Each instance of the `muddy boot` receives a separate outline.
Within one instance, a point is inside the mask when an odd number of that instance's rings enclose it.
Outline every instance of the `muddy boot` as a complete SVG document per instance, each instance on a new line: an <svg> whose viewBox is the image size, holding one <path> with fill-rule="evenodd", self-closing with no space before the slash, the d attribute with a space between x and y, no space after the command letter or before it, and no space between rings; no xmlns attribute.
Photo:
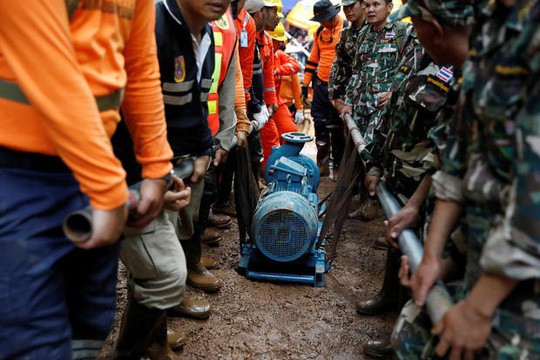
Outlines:
<svg viewBox="0 0 540 360"><path fill-rule="evenodd" d="M161 321L165 318L166 314L165 310L151 309L136 302L132 295L128 294L128 303L125 310L119 335L116 346L116 351L112 358L117 359L133 359L141 357L145 354L146 349L151 345L156 331Z"/></svg>
<svg viewBox="0 0 540 360"><path fill-rule="evenodd" d="M168 329L167 332L167 340L168 344L172 351L181 351L187 342L187 337L183 334Z"/></svg>
<svg viewBox="0 0 540 360"><path fill-rule="evenodd" d="M371 358L378 359L392 359L393 349L388 339L383 340L378 340L368 341L364 346L363 351L365 355Z"/></svg>
<svg viewBox="0 0 540 360"><path fill-rule="evenodd" d="M232 220L230 216L226 215L215 214L211 209L208 216L208 221L211 226L214 226L220 229L224 229L229 228L232 223Z"/></svg>
<svg viewBox="0 0 540 360"><path fill-rule="evenodd" d="M207 301L203 300L196 300L185 296L180 304L168 310L168 314L175 316L182 316L197 319L207 319L211 314L211 309L210 305Z"/></svg>
<svg viewBox="0 0 540 360"><path fill-rule="evenodd" d="M378 215L378 203L376 199L369 197L368 197L362 206L360 210L360 218L364 221L369 221L375 219Z"/></svg>
<svg viewBox="0 0 540 360"><path fill-rule="evenodd" d="M168 341L167 322L166 316L163 316L158 325L154 334L153 341L151 345L146 352L146 356L151 360L177 360L181 359L172 351ZM180 341L178 338L176 341Z"/></svg>
<svg viewBox="0 0 540 360"><path fill-rule="evenodd" d="M368 300L362 301L357 304L357 313L363 315L378 315L385 312L397 309L399 305L399 281L398 277L399 261L399 257L398 250L389 247L387 253L386 265L383 284L382 288L374 298Z"/></svg>
<svg viewBox="0 0 540 360"><path fill-rule="evenodd" d="M389 247L390 246L387 241L386 238L382 237L380 237L376 239L373 244L373 248L376 250L387 250Z"/></svg>
<svg viewBox="0 0 540 360"><path fill-rule="evenodd" d="M216 269L217 269L218 265L216 260L212 259L207 257L201 256L201 262L204 267L209 270Z"/></svg>
<svg viewBox="0 0 540 360"><path fill-rule="evenodd" d="M221 281L218 279L203 266L201 262L201 245L200 236L196 233L192 238L181 242L186 258L186 263L188 272L187 277L187 284L195 288L197 288L207 292L215 292L219 290L221 286Z"/></svg>
<svg viewBox="0 0 540 360"><path fill-rule="evenodd" d="M205 228L201 236L201 242L206 245L211 246L218 246L221 240L221 236L220 235L216 229L211 227L206 227L208 228Z"/></svg>

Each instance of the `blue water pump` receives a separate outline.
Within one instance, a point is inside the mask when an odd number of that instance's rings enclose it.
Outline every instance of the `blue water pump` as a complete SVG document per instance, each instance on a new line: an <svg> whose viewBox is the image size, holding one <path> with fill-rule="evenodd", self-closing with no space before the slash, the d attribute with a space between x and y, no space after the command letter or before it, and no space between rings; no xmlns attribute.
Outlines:
<svg viewBox="0 0 540 360"><path fill-rule="evenodd" d="M323 248L316 249L316 241L321 225L318 218L319 208L317 190L320 179L319 171L314 161L300 153L305 143L311 141L314 137L299 133L288 133L281 135L285 142L281 147L273 149L266 166L265 177L268 188L262 193L254 215L248 241L243 247L239 269L250 279L293 282L324 286L325 252Z"/></svg>

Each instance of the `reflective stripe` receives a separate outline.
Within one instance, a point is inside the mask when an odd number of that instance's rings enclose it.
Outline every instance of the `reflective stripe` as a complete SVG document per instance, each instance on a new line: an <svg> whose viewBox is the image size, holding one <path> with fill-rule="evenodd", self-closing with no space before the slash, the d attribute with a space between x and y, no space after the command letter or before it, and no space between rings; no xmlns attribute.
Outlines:
<svg viewBox="0 0 540 360"><path fill-rule="evenodd" d="M212 79L202 79L201 82L201 87L204 88L209 89L211 87L212 83Z"/></svg>
<svg viewBox="0 0 540 360"><path fill-rule="evenodd" d="M211 115L216 114L217 110L217 101L215 100L211 100L209 101L208 102L208 107L209 115Z"/></svg>
<svg viewBox="0 0 540 360"><path fill-rule="evenodd" d="M246 28L246 26L248 22L250 16L246 11L246 17L244 19L243 26L243 30L247 29Z"/></svg>
<svg viewBox="0 0 540 360"><path fill-rule="evenodd" d="M222 33L215 31L213 32L214 36L215 46L223 46L223 37Z"/></svg>
<svg viewBox="0 0 540 360"><path fill-rule="evenodd" d="M258 75L262 74L262 69L258 69L260 70L253 70L253 75Z"/></svg>
<svg viewBox="0 0 540 360"><path fill-rule="evenodd" d="M193 99L193 94L189 94L181 96L163 95L163 100L165 104L172 105L177 105L179 106L184 105L190 103Z"/></svg>
<svg viewBox="0 0 540 360"><path fill-rule="evenodd" d="M176 83L164 82L162 87L164 91L171 92L184 92L188 91L192 89L194 84L194 80L190 80L192 81L187 81L179 83Z"/></svg>
<svg viewBox="0 0 540 360"><path fill-rule="evenodd" d="M264 88L264 91L275 91L275 88L271 87L273 88Z"/></svg>
<svg viewBox="0 0 540 360"><path fill-rule="evenodd" d="M216 66L214 66L214 72L212 75L212 85L210 88L210 92L213 93L217 93L218 89L219 81L220 76L221 78L221 60L223 57L223 55L217 52L216 53ZM214 35L216 34L215 32Z"/></svg>
<svg viewBox="0 0 540 360"><path fill-rule="evenodd" d="M105 341L95 340L72 340L72 359L96 359Z"/></svg>
<svg viewBox="0 0 540 360"><path fill-rule="evenodd" d="M201 92L201 102L206 102L208 99L209 94L206 92Z"/></svg>
<svg viewBox="0 0 540 360"><path fill-rule="evenodd" d="M0 79L0 98L2 98L23 104L30 105L30 102L22 91L17 83L9 81L4 79ZM104 111L119 108L122 102L124 94L124 89L120 89L112 93L107 95L96 97L95 98L96 103L98 107L99 111Z"/></svg>

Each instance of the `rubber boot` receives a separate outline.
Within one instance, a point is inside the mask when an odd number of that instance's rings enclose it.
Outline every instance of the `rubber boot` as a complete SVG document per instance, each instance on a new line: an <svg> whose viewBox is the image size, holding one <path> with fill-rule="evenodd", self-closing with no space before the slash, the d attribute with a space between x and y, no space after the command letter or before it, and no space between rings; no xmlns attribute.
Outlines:
<svg viewBox="0 0 540 360"><path fill-rule="evenodd" d="M165 310L151 309L138 303L129 292L128 295L128 303L125 310L119 335L116 346L116 352L113 359L134 359L142 357L145 353L147 349L152 343L155 334L163 319L167 319Z"/></svg>
<svg viewBox="0 0 540 360"><path fill-rule="evenodd" d="M378 340L368 341L364 346L363 351L365 355L371 358L378 359L392 359L393 349L389 340L390 339L385 340Z"/></svg>
<svg viewBox="0 0 540 360"><path fill-rule="evenodd" d="M221 281L218 279L203 266L201 262L201 244L200 233L197 229L192 238L181 242L186 258L186 263L188 272L187 277L187 283L191 286L207 292L215 292L219 290L221 286Z"/></svg>
<svg viewBox="0 0 540 360"><path fill-rule="evenodd" d="M146 352L147 357L151 360L179 360L180 358L174 353L169 345L168 339L167 328L167 320L166 316L163 316L157 325L156 330L154 333L153 341L151 345Z"/></svg>
<svg viewBox="0 0 540 360"><path fill-rule="evenodd" d="M393 248L388 248L387 255L385 273L382 288L374 298L368 300L362 301L357 304L357 313L363 315L378 315L385 312L397 309L399 305L399 281L398 277L399 261L399 251Z"/></svg>

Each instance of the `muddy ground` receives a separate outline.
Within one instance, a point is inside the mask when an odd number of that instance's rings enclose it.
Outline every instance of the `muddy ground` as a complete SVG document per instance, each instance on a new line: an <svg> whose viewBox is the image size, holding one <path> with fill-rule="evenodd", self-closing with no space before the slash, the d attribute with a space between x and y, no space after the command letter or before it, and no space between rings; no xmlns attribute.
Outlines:
<svg viewBox="0 0 540 360"><path fill-rule="evenodd" d="M239 258L238 230L236 224L221 233L223 238L219 247L203 249L203 254L217 260L220 268L212 271L223 280L223 287L218 294L207 294L189 288L188 293L196 298L209 300L214 312L209 319L201 321L182 318L169 318L169 328L186 333L189 342L179 354L184 359L364 359L362 344L371 339L375 339L390 332L397 313L392 313L376 318L356 315L355 304L358 300L369 298L377 292L382 282L386 251L376 250L372 246L375 239L383 235L382 218L368 222L352 219L347 221L339 244L334 266L325 276L325 286L320 288L293 284L277 284L250 281L236 272ZM118 321L122 313L119 309L116 323L102 354L102 359L110 358L111 350L118 332ZM332 190L336 183L323 177L319 191L320 199ZM119 308L123 310L126 290L124 276L119 283Z"/></svg>

